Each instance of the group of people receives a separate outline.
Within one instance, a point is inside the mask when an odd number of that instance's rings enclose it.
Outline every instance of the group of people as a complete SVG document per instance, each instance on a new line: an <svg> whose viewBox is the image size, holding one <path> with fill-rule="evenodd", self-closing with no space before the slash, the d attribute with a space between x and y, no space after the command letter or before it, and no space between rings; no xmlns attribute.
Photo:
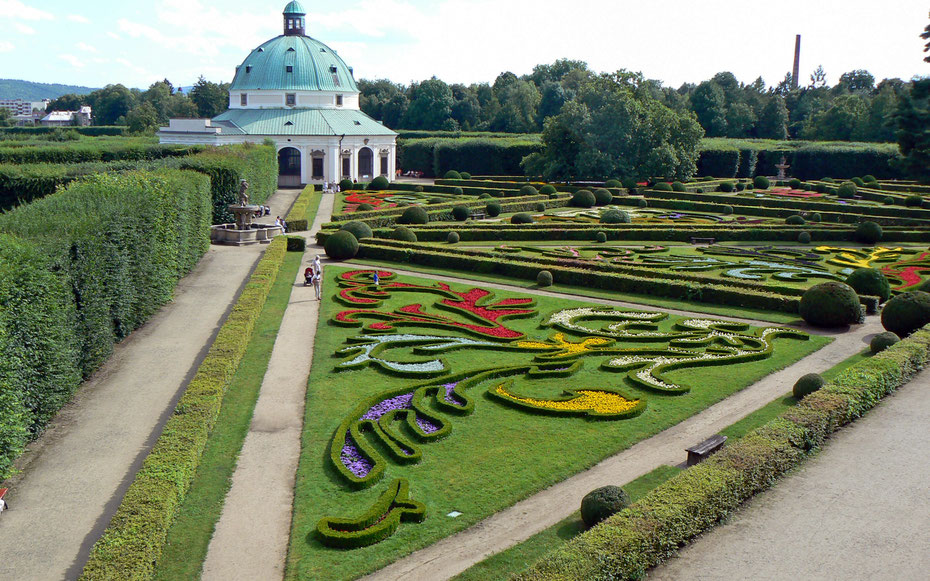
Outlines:
<svg viewBox="0 0 930 581"><path fill-rule="evenodd" d="M282 233L287 233L287 228L286 221L279 216L277 216L275 220L275 226L280 227L282 231Z"/></svg>
<svg viewBox="0 0 930 581"><path fill-rule="evenodd" d="M328 182L324 181L323 186L323 193L341 193L341 188L339 184L335 182Z"/></svg>
<svg viewBox="0 0 930 581"><path fill-rule="evenodd" d="M260 205L254 215L255 218L259 218L270 215L271 211L270 207L266 205Z"/></svg>
<svg viewBox="0 0 930 581"><path fill-rule="evenodd" d="M317 300L322 300L322 291L321 287L322 279L322 267L319 255L316 255L311 265L306 268L304 272L305 281L305 285L312 285L315 291Z"/></svg>

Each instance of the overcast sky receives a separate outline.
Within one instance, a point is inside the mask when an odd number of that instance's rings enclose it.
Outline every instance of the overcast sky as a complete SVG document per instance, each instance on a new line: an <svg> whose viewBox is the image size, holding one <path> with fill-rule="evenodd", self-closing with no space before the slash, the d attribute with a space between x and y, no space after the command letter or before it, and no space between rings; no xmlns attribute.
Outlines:
<svg viewBox="0 0 930 581"><path fill-rule="evenodd" d="M625 68L672 86L704 80L721 71L731 71L744 83L761 75L769 85L777 84L792 67L795 35L802 34L801 79L803 85L817 65L823 66L832 85L844 71L867 68L876 78L930 76L930 64L924 63L920 35L929 20L927 0L779 0L763 2L746 0L346 0L325 3L302 0L308 15L308 34L333 47L354 70L358 78L386 78L405 84L435 76L451 83L491 82L500 72L530 73L534 65L565 57L585 61L598 73ZM143 88L165 77L178 86L193 84L202 73L209 81L230 81L236 67L256 45L281 33L284 0L174 0L126 1L0 0L0 77L100 87L111 82Z"/></svg>

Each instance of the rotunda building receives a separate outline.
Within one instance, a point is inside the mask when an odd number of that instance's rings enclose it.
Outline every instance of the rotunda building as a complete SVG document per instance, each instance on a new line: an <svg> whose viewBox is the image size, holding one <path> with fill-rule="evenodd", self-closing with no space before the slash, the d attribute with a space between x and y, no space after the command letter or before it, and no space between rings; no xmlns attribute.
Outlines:
<svg viewBox="0 0 930 581"><path fill-rule="evenodd" d="M396 164L396 133L362 112L359 105L359 93L352 70L331 47L306 35L306 12L298 1L292 1L284 8L284 33L264 43L252 51L238 68L229 89L229 110L212 119L171 119L168 127L161 128L158 135L161 143L203 144L218 145L271 140L277 145L279 164L279 187L337 181L343 178L365 181L382 175L393 181Z"/></svg>

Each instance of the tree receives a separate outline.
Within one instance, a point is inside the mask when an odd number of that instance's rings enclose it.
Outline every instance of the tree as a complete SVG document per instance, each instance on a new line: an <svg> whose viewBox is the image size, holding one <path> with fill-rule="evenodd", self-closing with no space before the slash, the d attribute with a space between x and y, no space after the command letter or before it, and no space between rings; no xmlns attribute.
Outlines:
<svg viewBox="0 0 930 581"><path fill-rule="evenodd" d="M910 91L902 95L896 118L897 124L897 139L903 159L902 165L912 177L925 181L930 181L930 79L921 79L913 82Z"/></svg>
<svg viewBox="0 0 930 581"><path fill-rule="evenodd" d="M360 93L360 106L361 110L373 118L379 120L383 121L384 111L384 106L392 100L396 96L403 93L404 87L396 84L387 79L380 79L373 81L363 79L358 82L358 86Z"/></svg>
<svg viewBox="0 0 930 581"><path fill-rule="evenodd" d="M126 116L133 108L135 104L135 98L132 92L120 83L115 85L108 85L102 89L90 93L87 97L88 104L92 105L95 125L110 125L125 124Z"/></svg>
<svg viewBox="0 0 930 581"><path fill-rule="evenodd" d="M228 84L220 84L209 82L201 75L190 92L190 98L196 106L198 111L198 115L203 118L212 118L226 111L229 105Z"/></svg>
<svg viewBox="0 0 930 581"><path fill-rule="evenodd" d="M500 108L492 125L493 130L517 133L526 133L535 132L539 129L536 123L537 109L541 99L539 92L533 83L517 79L511 82L509 78L499 91L495 91L500 104Z"/></svg>
<svg viewBox="0 0 930 581"><path fill-rule="evenodd" d="M13 125L12 115L8 109L4 108L0 108L0 127L7 127Z"/></svg>
<svg viewBox="0 0 930 581"><path fill-rule="evenodd" d="M450 87L453 94L452 117L459 125L463 130L470 131L478 124L480 116L480 105L477 98L477 92L474 87L470 87L460 84L455 84Z"/></svg>
<svg viewBox="0 0 930 581"><path fill-rule="evenodd" d="M681 179L689 178L695 173L699 144L703 131L692 114L679 114L666 107L653 97L649 88L645 86L641 75L619 71L613 74L604 74L591 79L580 87L576 99L567 103L559 114L546 120L542 135L543 151L524 158L523 165L528 175L540 175L547 179L589 178L666 176Z"/></svg>
<svg viewBox="0 0 930 581"><path fill-rule="evenodd" d="M691 97L691 106L699 122L709 137L720 137L726 134L726 104L724 92L719 85L712 81L706 81L698 85Z"/></svg>
<svg viewBox="0 0 930 581"><path fill-rule="evenodd" d="M849 141L858 132L868 113L868 105L863 98L856 94L840 95L834 100L829 108L812 116L808 125L802 134L805 139L836 141Z"/></svg>
<svg viewBox="0 0 930 581"><path fill-rule="evenodd" d="M919 36L924 40L929 41L925 44L925 48L923 50L925 53L930 52L930 23L925 27L924 32ZM930 63L930 54L924 58L924 61Z"/></svg>
<svg viewBox="0 0 930 581"><path fill-rule="evenodd" d="M823 65L819 65L810 76L810 88L820 88L826 86L826 74L822 66Z"/></svg>
<svg viewBox="0 0 930 581"><path fill-rule="evenodd" d="M437 130L447 128L454 124L451 114L451 109L454 101L451 88L444 82L435 77L417 84L410 85L410 103L405 116L404 127L412 129Z"/></svg>
<svg viewBox="0 0 930 581"><path fill-rule="evenodd" d="M736 138L750 137L750 134L757 120L757 117L753 109L748 104L742 103L736 103L727 109L726 118L726 133L727 137Z"/></svg>
<svg viewBox="0 0 930 581"><path fill-rule="evenodd" d="M894 117L897 111L899 98L893 86L883 82L868 104L868 111L854 136L856 140L880 142L891 142L895 140L895 134Z"/></svg>
<svg viewBox="0 0 930 581"><path fill-rule="evenodd" d="M145 133L153 133L159 128L159 116L154 106L150 103L146 102L133 109L126 117L129 132L142 134Z"/></svg>
<svg viewBox="0 0 930 581"><path fill-rule="evenodd" d="M537 110L537 124L541 127L546 118L554 116L558 114L567 100L565 91L559 83L551 80L547 80L539 87L540 97L540 101Z"/></svg>
<svg viewBox="0 0 930 581"><path fill-rule="evenodd" d="M779 95L772 95L761 111L756 126L756 135L760 138L782 140L786 139L788 135L787 127L789 118L788 111L783 97Z"/></svg>
<svg viewBox="0 0 930 581"><path fill-rule="evenodd" d="M859 69L845 73L840 77L838 85L833 90L839 92L845 91L852 92L863 92L872 91L875 87L875 77L866 70Z"/></svg>
<svg viewBox="0 0 930 581"><path fill-rule="evenodd" d="M75 111L79 110L81 106L89 104L87 96L83 95L70 94L66 94L50 102L46 107L46 112L59 111Z"/></svg>
<svg viewBox="0 0 930 581"><path fill-rule="evenodd" d="M406 114L409 104L408 97L404 94L398 94L391 98L391 100L383 105L382 110L382 117L381 121L388 127L394 129L402 126L402 121Z"/></svg>

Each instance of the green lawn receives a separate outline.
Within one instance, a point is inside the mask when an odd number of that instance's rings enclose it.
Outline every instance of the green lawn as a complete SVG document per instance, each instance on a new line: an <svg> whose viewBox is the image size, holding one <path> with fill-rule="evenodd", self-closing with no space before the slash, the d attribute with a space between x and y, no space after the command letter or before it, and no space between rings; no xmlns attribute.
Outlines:
<svg viewBox="0 0 930 581"><path fill-rule="evenodd" d="M215 525L221 514L239 452L250 425L252 414L278 332L301 263L302 253L288 253L255 327L253 337L225 396L215 429L207 444L195 478L188 493L179 509L178 516L168 533L165 550L157 568L154 578L159 581L168 581L199 578L202 566Z"/></svg>
<svg viewBox="0 0 930 581"><path fill-rule="evenodd" d="M295 490L295 507L286 577L290 579L353 578L382 567L404 555L469 526L534 493L675 424L826 344L830 339L811 336L809 340L777 339L772 358L730 366L713 366L668 372L669 381L687 381L693 391L678 397L637 388L621 374L600 371L601 358L587 357L583 368L568 379L551 378L515 381L516 391L540 398L556 397L568 386L616 386L649 403L644 413L636 418L616 421L594 421L579 417L557 417L535 414L495 403L483 394L489 385L474 387L475 413L464 416L441 416L452 424L452 433L441 441L423 445L422 462L406 465L388 464L384 480L369 488L354 492L329 461L328 448L338 425L365 398L419 382L384 374L370 367L349 371L333 372L342 357L333 357L349 337L360 335L360 329L337 326L328 321L338 312L350 308L331 300L340 268L330 267L326 270L327 299L323 303L308 391L302 452ZM394 477L409 478L411 498L426 504L428 517L422 524L403 524L393 536L378 544L350 551L329 549L315 539L316 522L323 516L355 517L368 508ZM483 368L528 363L533 357L524 352L506 351L457 350L441 354L448 368L457 373ZM394 293L380 310L393 310L405 304L422 303L428 313L450 313L433 307L435 294ZM508 327L525 332L530 340L543 341L553 332L539 327L537 318L507 320ZM537 296L537 311L547 314L585 304ZM398 332L450 335L446 330L433 328L400 327ZM405 349L387 353L399 361L423 361ZM671 317L659 326L666 331L680 318ZM404 283L433 284L429 281L399 277ZM496 298L509 298L521 295L500 292ZM453 510L463 513L457 519L445 516ZM651 342L635 342L637 348Z"/></svg>

